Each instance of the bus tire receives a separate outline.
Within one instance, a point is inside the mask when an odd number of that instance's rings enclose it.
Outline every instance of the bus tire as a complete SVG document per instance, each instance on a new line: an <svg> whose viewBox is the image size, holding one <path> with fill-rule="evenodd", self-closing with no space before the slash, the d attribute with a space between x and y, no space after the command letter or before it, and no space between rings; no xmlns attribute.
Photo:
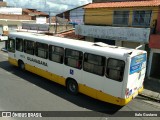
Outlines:
<svg viewBox="0 0 160 120"><path fill-rule="evenodd" d="M22 70L24 71L25 70L25 66L24 62L20 60L18 63L18 67Z"/></svg>
<svg viewBox="0 0 160 120"><path fill-rule="evenodd" d="M79 94L78 93L78 85L76 81L72 79L69 79L67 82L67 90L70 94L75 95Z"/></svg>

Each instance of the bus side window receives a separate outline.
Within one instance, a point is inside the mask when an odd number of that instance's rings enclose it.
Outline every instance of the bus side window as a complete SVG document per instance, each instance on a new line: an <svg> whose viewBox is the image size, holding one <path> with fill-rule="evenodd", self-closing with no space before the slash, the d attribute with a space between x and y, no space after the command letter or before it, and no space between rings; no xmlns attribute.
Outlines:
<svg viewBox="0 0 160 120"><path fill-rule="evenodd" d="M34 42L29 40L24 40L24 52L28 54L34 55Z"/></svg>
<svg viewBox="0 0 160 120"><path fill-rule="evenodd" d="M88 72L102 76L104 75L104 70L106 58L102 56L91 54L89 53L85 53L84 57L83 70Z"/></svg>
<svg viewBox="0 0 160 120"><path fill-rule="evenodd" d="M8 45L8 50L9 52L13 52L14 54L15 50L15 40L10 38L9 38L8 42L9 40Z"/></svg>
<svg viewBox="0 0 160 120"><path fill-rule="evenodd" d="M48 45L43 43L36 42L36 56L46 59L48 58Z"/></svg>
<svg viewBox="0 0 160 120"><path fill-rule="evenodd" d="M16 50L22 52L23 52L23 39L17 38L16 39Z"/></svg>
<svg viewBox="0 0 160 120"><path fill-rule="evenodd" d="M49 48L49 60L60 63L62 64L63 62L64 52L64 48L56 46L50 45Z"/></svg>
<svg viewBox="0 0 160 120"><path fill-rule="evenodd" d="M110 58L109 58L107 62L106 73L106 77L120 82L123 80L124 70L125 66L125 62L121 60Z"/></svg>
<svg viewBox="0 0 160 120"><path fill-rule="evenodd" d="M66 49L65 52L65 64L72 67L80 69L82 68L82 65L83 53L80 51L70 49Z"/></svg>

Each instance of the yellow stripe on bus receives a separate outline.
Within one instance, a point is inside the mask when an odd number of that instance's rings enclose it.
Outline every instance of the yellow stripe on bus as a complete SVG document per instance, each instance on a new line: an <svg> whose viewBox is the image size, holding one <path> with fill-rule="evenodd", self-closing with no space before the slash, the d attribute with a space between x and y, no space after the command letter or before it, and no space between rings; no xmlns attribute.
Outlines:
<svg viewBox="0 0 160 120"><path fill-rule="evenodd" d="M18 66L18 61L15 59L8 57L8 59L9 63L13 65Z"/></svg>
<svg viewBox="0 0 160 120"><path fill-rule="evenodd" d="M94 89L82 84L78 84L79 88L79 92L89 96L96 99L106 102L118 105L123 106L125 105L133 99L133 95L134 96L140 92L144 91L143 90L143 87L141 88L131 96L130 97L126 99L115 97L111 95L101 92L103 91L99 91L95 89ZM30 64L25 64L25 69L29 71L45 78L55 82L64 86L66 86L65 83L66 79L62 77L57 75L41 69L34 66L28 65ZM9 62L14 65L18 66L18 62L15 59L9 58Z"/></svg>
<svg viewBox="0 0 160 120"><path fill-rule="evenodd" d="M130 102L134 97L133 96L137 95L139 92L140 91L143 91L143 87L138 91L137 92L136 92L128 98L125 99L116 97L113 96L102 92L103 91L99 91L95 89L89 87L81 84L79 84L79 92L80 92L93 98L106 102L118 105L123 106Z"/></svg>

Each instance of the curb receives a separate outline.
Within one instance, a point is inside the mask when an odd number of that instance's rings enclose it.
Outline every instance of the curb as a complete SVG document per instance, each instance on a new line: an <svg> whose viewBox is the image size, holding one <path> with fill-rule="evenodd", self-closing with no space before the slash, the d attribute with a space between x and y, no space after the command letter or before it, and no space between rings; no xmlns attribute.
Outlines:
<svg viewBox="0 0 160 120"><path fill-rule="evenodd" d="M160 103L160 99L155 97L146 95L142 93L141 93L138 95L149 99Z"/></svg>

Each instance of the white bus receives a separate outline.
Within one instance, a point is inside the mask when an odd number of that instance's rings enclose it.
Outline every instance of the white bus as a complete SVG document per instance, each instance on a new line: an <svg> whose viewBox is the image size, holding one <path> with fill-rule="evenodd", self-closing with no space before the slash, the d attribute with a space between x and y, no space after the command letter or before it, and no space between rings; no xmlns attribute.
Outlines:
<svg viewBox="0 0 160 120"><path fill-rule="evenodd" d="M99 100L122 106L125 105L141 92L142 92L143 88L143 83L145 75L146 67L146 52L141 50L131 49L122 47L112 46L106 44L89 42L51 36L44 35L40 34L23 32L14 32L9 34L8 54L9 54L8 59L10 63L18 67L23 70L26 70L41 76L64 86L66 86L67 90L72 94L76 94L79 92Z"/></svg>

